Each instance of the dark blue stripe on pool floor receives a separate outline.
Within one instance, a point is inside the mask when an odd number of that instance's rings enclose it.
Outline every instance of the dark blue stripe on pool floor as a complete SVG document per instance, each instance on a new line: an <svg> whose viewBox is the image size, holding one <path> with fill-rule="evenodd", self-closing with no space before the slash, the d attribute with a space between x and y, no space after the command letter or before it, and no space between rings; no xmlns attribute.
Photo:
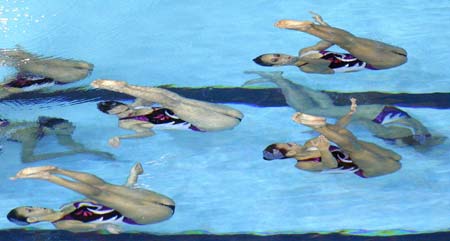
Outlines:
<svg viewBox="0 0 450 241"><path fill-rule="evenodd" d="M143 233L124 233L115 235L111 234L85 233L73 233L65 231L53 230L32 230L11 229L7 230L0 230L0 241L90 241L170 241L259 241L347 241L450 241L450 232L442 232L418 234L413 234L393 236L359 236L336 234L300 234L258 235L243 234L239 235L212 235L208 234L194 235L155 235Z"/></svg>
<svg viewBox="0 0 450 241"><path fill-rule="evenodd" d="M247 104L262 107L276 107L287 106L286 102L279 88L264 88L258 89L234 87L226 87L222 88L212 87L193 88L177 87L163 87L186 97L216 103L228 103ZM345 93L324 91L333 100L335 105L348 105L349 98L353 97L358 99L358 104L375 104L394 105L406 107L422 107L442 109L450 108L450 93L426 93L420 94L398 93L365 92ZM16 94L0 100L0 103L5 102L15 102L18 104L27 104L56 103L67 102L73 104L105 100L131 100L131 96L105 90L91 89L84 87L45 93L43 92L29 92Z"/></svg>

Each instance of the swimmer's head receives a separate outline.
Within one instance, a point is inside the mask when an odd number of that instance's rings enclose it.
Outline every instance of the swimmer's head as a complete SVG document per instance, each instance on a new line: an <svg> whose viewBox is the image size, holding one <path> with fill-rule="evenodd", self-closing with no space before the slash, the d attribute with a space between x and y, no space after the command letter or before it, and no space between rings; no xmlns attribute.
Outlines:
<svg viewBox="0 0 450 241"><path fill-rule="evenodd" d="M127 107L129 106L124 103L116 101L102 101L97 104L97 108L101 111L107 114L114 114L119 113L130 108Z"/></svg>
<svg viewBox="0 0 450 241"><path fill-rule="evenodd" d="M52 117L40 116L38 119L39 127L42 128L46 128L59 132L56 134L70 134L74 132L75 126L69 121L65 119Z"/></svg>
<svg viewBox="0 0 450 241"><path fill-rule="evenodd" d="M297 58L290 55L284 54L274 53L270 53L272 54L264 54L257 57L253 59L254 62L259 65L268 67L273 66L294 65L297 60Z"/></svg>
<svg viewBox="0 0 450 241"><path fill-rule="evenodd" d="M285 155L287 154L287 150L286 149L279 146L279 144L271 144L264 149L263 154L263 159L266 160L282 159L289 158Z"/></svg>
<svg viewBox="0 0 450 241"><path fill-rule="evenodd" d="M35 207L27 206L22 206L11 210L7 215L7 219L11 222L15 223L15 224L23 226L28 225L35 222L38 222L38 217L47 215L53 213L54 211L50 209L44 208Z"/></svg>
<svg viewBox="0 0 450 241"><path fill-rule="evenodd" d="M9 125L11 123L6 119L0 119L0 127L5 127Z"/></svg>
<svg viewBox="0 0 450 241"><path fill-rule="evenodd" d="M263 152L263 158L266 160L282 159L291 158L299 154L301 154L305 151L306 147L299 145L295 143L275 143L266 147Z"/></svg>

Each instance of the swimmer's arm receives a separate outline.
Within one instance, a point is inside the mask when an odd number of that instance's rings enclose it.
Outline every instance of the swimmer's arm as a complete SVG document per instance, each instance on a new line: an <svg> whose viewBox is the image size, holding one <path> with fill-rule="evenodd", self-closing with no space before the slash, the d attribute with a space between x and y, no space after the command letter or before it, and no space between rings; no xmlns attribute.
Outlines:
<svg viewBox="0 0 450 241"><path fill-rule="evenodd" d="M34 145L26 143L23 143L21 154L21 160L24 164L25 163L37 161L51 159L67 156L76 154L79 152L73 151L68 151L52 153L48 153L35 155L34 150L36 146L34 143Z"/></svg>
<svg viewBox="0 0 450 241"><path fill-rule="evenodd" d="M321 156L321 161L323 165L324 169L330 169L337 168L338 164L337 161L328 149L329 148L319 148L319 149Z"/></svg>
<svg viewBox="0 0 450 241"><path fill-rule="evenodd" d="M312 46L304 48L299 51L299 56L301 56L306 53L310 51L322 51L327 49L334 45L334 44L324 40L321 40L316 44Z"/></svg>
<svg viewBox="0 0 450 241"><path fill-rule="evenodd" d="M332 74L334 74L334 69L333 71L330 67L329 69L330 62L326 60L322 59L317 59L311 58L303 57L297 62L301 64L296 64L303 72L310 73Z"/></svg>
<svg viewBox="0 0 450 241"><path fill-rule="evenodd" d="M319 172L326 169L322 163L320 162L313 162L297 161L295 167L300 169L303 170L311 171L315 172Z"/></svg>
<svg viewBox="0 0 450 241"><path fill-rule="evenodd" d="M107 152L100 151L92 149L86 148L84 145L73 140L72 136L68 135L57 135L57 137L58 143L71 149L73 150L68 152L69 153L75 154L80 153L86 153L101 156L108 159L115 159L113 155ZM68 155L72 155L70 154L65 154Z"/></svg>
<svg viewBox="0 0 450 241"><path fill-rule="evenodd" d="M120 126L122 128L131 130L135 131L135 134L133 134L117 136L119 139L125 139L142 138L152 136L155 134L151 129L154 125L150 123L140 124L129 124L124 121L121 121Z"/></svg>
<svg viewBox="0 0 450 241"><path fill-rule="evenodd" d="M330 144L328 140L325 136L321 135L316 138L312 139L308 141L311 146L312 147L316 147L320 154L321 161L319 162L322 166L322 170L327 169L332 169L337 167L338 165L337 161L334 157L329 150L330 146ZM310 162L308 163L312 163L314 162Z"/></svg>
<svg viewBox="0 0 450 241"><path fill-rule="evenodd" d="M329 150L330 146L329 140L325 137L326 136L321 135L315 139L311 141L311 144L316 147L319 151L321 156L321 162L323 165L325 169L331 169L339 167L337 161Z"/></svg>
<svg viewBox="0 0 450 241"><path fill-rule="evenodd" d="M70 135L57 135L56 138L57 136L58 143L62 145L77 151L81 151L87 149L82 144L75 141L73 139Z"/></svg>
<svg viewBox="0 0 450 241"><path fill-rule="evenodd" d="M340 118L336 124L336 125L341 127L344 128L349 124L351 120L353 115L356 111L357 106L355 98L351 98L351 104L349 112L347 114Z"/></svg>
<svg viewBox="0 0 450 241"><path fill-rule="evenodd" d="M65 221L60 221L53 223L54 226L59 229L74 232L86 232L102 230L106 230L111 233L116 233L114 234L120 233L120 229L117 225L109 223L84 223L80 221L70 220L63 220Z"/></svg>
<svg viewBox="0 0 450 241"><path fill-rule="evenodd" d="M21 155L21 161L24 163L57 158L76 154L79 152L73 151L65 151L61 152L49 153L35 155L34 152L36 148L38 141L34 135L20 135L16 136L15 140L20 141L22 144Z"/></svg>
<svg viewBox="0 0 450 241"><path fill-rule="evenodd" d="M77 208L72 205L67 205L67 206L60 210L56 212L41 216L27 219L27 221L32 222L48 221L52 222L52 221L61 219L62 218L66 215L76 210L76 209Z"/></svg>

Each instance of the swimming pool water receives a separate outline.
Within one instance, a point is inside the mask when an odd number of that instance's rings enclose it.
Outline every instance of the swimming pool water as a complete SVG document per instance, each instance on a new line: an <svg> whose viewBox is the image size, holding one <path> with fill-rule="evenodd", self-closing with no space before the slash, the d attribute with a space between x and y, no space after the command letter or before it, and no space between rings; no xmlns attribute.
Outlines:
<svg viewBox="0 0 450 241"><path fill-rule="evenodd" d="M145 232L169 234L202 229L212 233L285 233L328 232L343 230L409 230L424 232L448 230L450 166L446 158L450 153L449 141L423 154L408 147L388 146L403 156L401 170L390 175L371 179L362 179L353 175L335 175L313 174L294 169L294 160L264 161L261 156L262 148L273 142L303 141L314 136L307 128L295 125L289 118L295 111L287 107L262 108L243 104L230 104L245 114L243 122L233 130L214 133L198 133L170 131L160 131L152 138L124 141L120 149L109 148L106 140L114 134L127 132L117 128L117 118L97 112L94 102L75 104L59 101L28 105L0 102L0 117L15 119L34 120L40 114L70 119L77 127L74 137L83 144L114 153L118 160L112 161L81 155L29 164L20 164L18 144L2 140L3 150L0 167L0 214L5 215L12 207L30 204L56 208L65 203L81 197L77 194L44 182L24 180L12 182L7 179L21 168L32 165L54 165L94 173L113 183L122 183L126 177L125 171L136 161L142 161L146 172L139 185L173 197L177 204L176 214L167 221L152 225L124 227L126 231L136 230ZM309 9L321 14L330 24L347 29L358 35L381 40L408 49L409 62L391 70L361 72L337 75L308 75L293 68L280 68L289 79L313 88L344 92L369 91L421 93L450 92L449 74L446 70L450 54L446 49L450 33L449 4L437 1L424 2L415 0L397 2L383 1L372 2L352 1L333 3L323 0L313 2L256 0L252 1L116 1L107 5L102 1L10 1L0 2L0 48L10 48L18 44L34 53L85 60L96 64L91 76L71 86L87 86L93 79L104 78L125 80L132 84L149 85L174 84L178 86L238 86L255 76L243 74L245 70L273 70L254 65L251 59L264 52L284 52L294 54L301 48L315 43L317 39L298 32L276 29L272 24L281 18L310 19ZM450 137L449 109L404 108L433 131ZM384 146L388 145L359 126L352 125L351 130L360 138ZM1 217L0 230L18 227ZM45 140L47 150L58 148L53 139ZM35 224L37 228L53 229L50 224ZM3 77L14 70L1 67Z"/></svg>

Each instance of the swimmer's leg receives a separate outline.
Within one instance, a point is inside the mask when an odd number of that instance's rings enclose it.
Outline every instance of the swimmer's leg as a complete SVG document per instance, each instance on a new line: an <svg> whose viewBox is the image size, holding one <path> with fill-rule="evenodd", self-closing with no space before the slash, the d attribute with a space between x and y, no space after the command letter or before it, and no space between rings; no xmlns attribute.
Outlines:
<svg viewBox="0 0 450 241"><path fill-rule="evenodd" d="M330 43L335 44L347 51L357 58L371 65L377 69L384 69L394 67L402 64L407 61L407 52L402 48L374 40L358 37L344 30L330 26L314 24L314 23L307 21L285 20L280 20L275 25L280 28L302 31L317 37Z"/></svg>
<svg viewBox="0 0 450 241"><path fill-rule="evenodd" d="M4 65L11 66L18 68L20 64L21 65L23 60L27 59L31 59L35 57L31 54L25 51L20 48L15 48L13 49L0 49L0 65Z"/></svg>
<svg viewBox="0 0 450 241"><path fill-rule="evenodd" d="M302 113L295 113L292 118L296 122L300 124L305 125L312 128L345 150L354 151L362 149L356 138L351 132L346 129L336 125L326 124L326 118L309 115Z"/></svg>
<svg viewBox="0 0 450 241"><path fill-rule="evenodd" d="M352 34L344 30L325 25L318 25L313 23L309 21L285 20L280 20L274 25L277 27L286 29L302 31L317 37L328 42L338 45L342 47L353 43L353 41L356 37Z"/></svg>
<svg viewBox="0 0 450 241"><path fill-rule="evenodd" d="M171 109L175 112L180 105L186 105L189 109L191 105L194 108L198 107L210 111L224 114L234 118L242 119L244 114L232 108L225 105L212 103L207 102L183 97L175 93L165 89L159 88L147 87L131 85L127 85L120 90L125 92L124 93L132 95L139 98L145 99L158 103L167 108ZM161 98L157 101L154 99L157 95ZM183 119L182 115L179 117ZM195 111L195 109L192 110Z"/></svg>
<svg viewBox="0 0 450 241"><path fill-rule="evenodd" d="M293 120L298 123L312 128L318 128L327 125L326 120L326 118L317 116L315 116L303 113L297 112L292 117Z"/></svg>
<svg viewBox="0 0 450 241"><path fill-rule="evenodd" d="M150 193L154 196L158 196L160 194L155 194L151 191L140 189L132 189L127 185L122 186L118 185L111 184L106 182L102 179L92 174L81 172L73 171L57 168L47 171L52 174L57 174L66 176L74 179L78 181L83 184L89 185L93 187L96 187L104 191L107 191L119 195L123 195L127 197L133 197L137 199L143 198L144 194ZM143 172L142 166L138 163L133 166L131 170L126 184L134 184L137 180L137 176Z"/></svg>
<svg viewBox="0 0 450 241"><path fill-rule="evenodd" d="M372 143L360 141L360 143L364 148L385 158L393 159L396 160L400 160L401 158L401 156L393 151L388 149L386 149Z"/></svg>
<svg viewBox="0 0 450 241"><path fill-rule="evenodd" d="M19 178L23 177L24 178L31 175L47 172L51 174L57 174L66 176L74 179L82 183L88 184L91 185L101 185L106 184L106 182L100 178L94 175L88 173L82 172L71 171L63 169L58 168L54 166L42 166L40 167L31 167L23 169L22 170L18 172L16 176Z"/></svg>
<svg viewBox="0 0 450 241"><path fill-rule="evenodd" d="M157 193L146 190L138 189L133 189L123 186L109 185L90 185L83 183L75 182L53 175L48 171L31 170L27 173L32 173L28 175L16 175L16 178L29 178L45 180L58 185L64 187L81 194L89 199L110 207L118 211L127 217L131 218L138 223L143 224L152 223L164 220L173 215L174 209L174 202L169 198ZM71 171L63 170L69 172Z"/></svg>
<svg viewBox="0 0 450 241"><path fill-rule="evenodd" d="M36 167L26 168L18 172L12 179L38 179L45 180L70 189L74 191L82 194L88 197L94 196L101 192L101 190L91 185L83 183L71 181L51 174L50 171L54 171L58 168L51 166L46 166L42 167Z"/></svg>
<svg viewBox="0 0 450 241"><path fill-rule="evenodd" d="M94 65L85 61L80 60L76 60L59 58L45 58L41 61L50 66L58 67L69 68L85 69L90 71L94 69Z"/></svg>
<svg viewBox="0 0 450 241"><path fill-rule="evenodd" d="M250 74L255 74L259 75L262 79L251 80L244 83L243 85L249 85L257 83L270 82L275 84L281 89L284 96L288 105L298 111L307 113L316 112L318 108L323 110L335 107L330 97L326 94L320 91L311 89L305 86L293 82L288 79L284 78L281 71L270 72L258 71L246 71L243 73Z"/></svg>
<svg viewBox="0 0 450 241"><path fill-rule="evenodd" d="M376 131L377 136L383 137L388 136L392 139L398 139L404 137L412 137L420 144L424 144L431 136L431 135L427 128L420 122L412 117L406 112L396 107L390 106L385 106L381 112L372 120L373 123L378 125L372 125L365 123L368 127Z"/></svg>
<svg viewBox="0 0 450 241"><path fill-rule="evenodd" d="M180 105L183 104L188 108L192 108L191 111L194 115L197 107L210 111L224 114L234 118L242 119L243 115L242 113L230 107L224 105L216 104L185 98L173 92L161 88L147 87L128 85L125 81L105 80L96 80L90 84L96 88L108 89L117 92L126 94L152 102L161 104L164 107L170 109L176 113L180 118L185 119L179 112ZM208 118L208 115L200 117L203 118Z"/></svg>

